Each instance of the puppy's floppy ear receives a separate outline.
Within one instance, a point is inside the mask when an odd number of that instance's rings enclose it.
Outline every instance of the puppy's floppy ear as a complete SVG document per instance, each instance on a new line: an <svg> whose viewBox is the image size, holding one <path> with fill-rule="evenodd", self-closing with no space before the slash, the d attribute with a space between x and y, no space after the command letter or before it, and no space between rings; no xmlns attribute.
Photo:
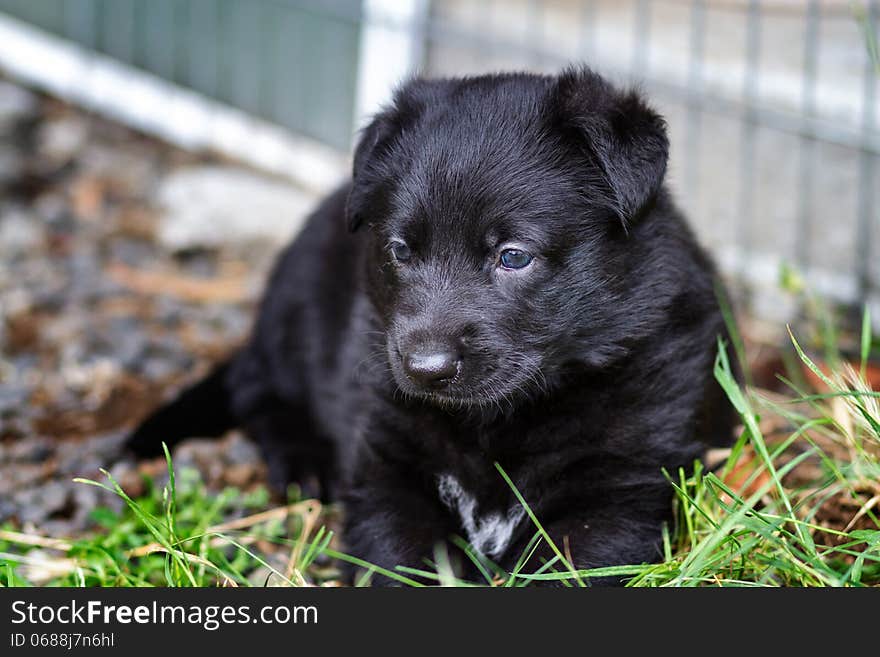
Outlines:
<svg viewBox="0 0 880 657"><path fill-rule="evenodd" d="M359 227L363 220L366 202L367 186L364 179L368 177L370 163L373 157L390 135L392 128L387 111L379 114L362 130L353 156L352 179L352 184L346 204L346 221L349 229L352 233Z"/></svg>
<svg viewBox="0 0 880 657"><path fill-rule="evenodd" d="M412 126L428 107L437 104L456 87L459 81L453 80L429 80L413 78L402 83L395 91L392 103L379 113L361 133L353 158L352 186L349 195L346 211L348 226L351 231L356 230L367 213L369 201L376 189L389 174L386 156L398 136Z"/></svg>
<svg viewBox="0 0 880 657"><path fill-rule="evenodd" d="M563 131L577 141L601 171L609 206L625 224L637 217L661 187L667 164L669 146L664 119L650 108L635 91L619 91L597 74L586 68L566 70L557 80L553 92L554 114Z"/></svg>

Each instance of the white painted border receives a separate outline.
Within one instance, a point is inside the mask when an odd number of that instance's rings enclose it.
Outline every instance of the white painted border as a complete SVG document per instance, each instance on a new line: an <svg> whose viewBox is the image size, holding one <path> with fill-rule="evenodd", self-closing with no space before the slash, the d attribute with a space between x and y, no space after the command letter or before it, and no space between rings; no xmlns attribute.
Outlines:
<svg viewBox="0 0 880 657"><path fill-rule="evenodd" d="M416 71L424 51L424 41L419 29L426 19L429 9L429 0L364 0L360 39L355 107L355 128L360 129L391 99L393 91L400 82Z"/></svg>
<svg viewBox="0 0 880 657"><path fill-rule="evenodd" d="M318 141L294 134L268 122L105 56L85 49L73 43L0 13L0 68L9 75L54 95L190 150L214 151L265 171L290 179L309 190L321 193L338 184L347 175L348 159L345 155Z"/></svg>

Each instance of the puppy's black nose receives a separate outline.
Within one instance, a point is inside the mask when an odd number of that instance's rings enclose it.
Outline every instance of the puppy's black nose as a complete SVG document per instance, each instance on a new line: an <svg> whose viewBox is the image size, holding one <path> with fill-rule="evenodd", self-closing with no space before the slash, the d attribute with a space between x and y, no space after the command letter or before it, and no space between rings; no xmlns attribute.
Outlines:
<svg viewBox="0 0 880 657"><path fill-rule="evenodd" d="M456 351L448 347L432 347L414 350L406 354L403 359L404 370L413 381L424 386L430 386L444 383L456 376L460 366L460 356Z"/></svg>

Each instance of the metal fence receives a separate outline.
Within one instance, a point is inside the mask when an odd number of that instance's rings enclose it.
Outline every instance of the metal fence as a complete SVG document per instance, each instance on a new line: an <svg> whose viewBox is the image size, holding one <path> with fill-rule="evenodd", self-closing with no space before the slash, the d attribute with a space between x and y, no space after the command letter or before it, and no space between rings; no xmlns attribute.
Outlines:
<svg viewBox="0 0 880 657"><path fill-rule="evenodd" d="M342 150L349 147L353 118L360 24L360 0L339 0L312 4L277 0L0 0L0 10L126 63L295 131L325 142Z"/></svg>
<svg viewBox="0 0 880 657"><path fill-rule="evenodd" d="M871 302L880 318L880 166L880 111L877 64L870 54L880 18L879 0L495 0L333 0L0 0L0 9L187 87L342 149L348 149L357 124L387 96L391 85L405 73L460 74L509 69L552 71L572 62L585 62L623 83L637 83L645 89L668 118L672 142L670 181L701 236L728 270L751 291L759 314L786 314L776 283L782 262L797 266L815 291L848 304Z"/></svg>
<svg viewBox="0 0 880 657"><path fill-rule="evenodd" d="M793 310L791 298L778 292L780 267L788 263L804 274L810 288L828 297L856 305L870 301L880 313L880 209L878 205L880 138L876 36L880 3L824 0L633 0L626 2L596 0L576 2L440 2L424 30L429 43L425 65L429 72L475 72L515 66L551 71L571 61L585 61L625 83L636 83L648 91L669 119L672 142L670 179L699 233L751 297L761 314L786 316Z"/></svg>

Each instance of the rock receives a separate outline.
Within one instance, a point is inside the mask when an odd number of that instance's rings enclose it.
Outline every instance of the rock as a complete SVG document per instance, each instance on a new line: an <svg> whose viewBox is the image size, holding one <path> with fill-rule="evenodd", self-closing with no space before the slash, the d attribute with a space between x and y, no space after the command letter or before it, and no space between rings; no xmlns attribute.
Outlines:
<svg viewBox="0 0 880 657"><path fill-rule="evenodd" d="M162 244L175 251L257 241L281 244L287 241L301 226L315 199L309 194L291 185L269 179L236 167L203 166L182 169L167 176L160 184L158 196L164 211L160 219L158 238Z"/></svg>
<svg viewBox="0 0 880 657"><path fill-rule="evenodd" d="M101 455L105 461L116 460L122 453L128 433L128 429L120 429L108 433L99 435L91 438L86 441L89 450Z"/></svg>
<svg viewBox="0 0 880 657"><path fill-rule="evenodd" d="M54 446L51 440L47 438L38 436L33 436L25 439L18 440L7 447L5 454L5 458L13 462L37 463L45 460L52 454Z"/></svg>
<svg viewBox="0 0 880 657"><path fill-rule="evenodd" d="M80 441L61 440L58 445L56 456L58 460L58 470L60 474L70 477L81 477L94 478L99 476L100 470L104 465L104 461Z"/></svg>
<svg viewBox="0 0 880 657"><path fill-rule="evenodd" d="M224 442L226 460L232 465L242 464L257 464L261 462L261 456L259 450L255 444L244 437L241 433L236 431L231 434Z"/></svg>
<svg viewBox="0 0 880 657"><path fill-rule="evenodd" d="M68 392L73 391L84 391L93 390L98 385L109 386L112 380L116 378L119 371L119 364L114 360L105 356L92 356L87 359L81 354L72 353L64 355L62 366L59 374ZM75 397L70 400L76 402ZM74 351L83 351L79 349Z"/></svg>
<svg viewBox="0 0 880 657"><path fill-rule="evenodd" d="M35 200L33 207L37 215L52 229L58 232L73 233L76 228L76 223L70 211L68 200L62 192L50 192L43 194Z"/></svg>
<svg viewBox="0 0 880 657"><path fill-rule="evenodd" d="M166 355L147 357L140 365L138 369L139 373L146 379L152 381L162 381L167 379L173 375L189 368L193 362L192 358L187 355L179 356L175 358L170 358Z"/></svg>
<svg viewBox="0 0 880 657"><path fill-rule="evenodd" d="M80 151L77 158L78 170L87 175L111 181L114 194L135 196L150 188L155 181L154 164L149 155L139 148L120 148L120 144L106 143L102 142L88 142L86 147Z"/></svg>
<svg viewBox="0 0 880 657"><path fill-rule="evenodd" d="M138 471L136 465L128 461L122 461L115 464L109 472L119 485L130 497L135 498L143 496L146 492L146 486L143 477Z"/></svg>
<svg viewBox="0 0 880 657"><path fill-rule="evenodd" d="M43 228L37 219L22 211L7 211L0 219L0 248L3 254L10 256L16 256L28 253L35 250L42 244L43 236Z"/></svg>
<svg viewBox="0 0 880 657"><path fill-rule="evenodd" d="M95 478L100 477L100 470L107 467L120 457L127 433L125 428L105 434L101 434L82 440L71 441L67 440L58 442L55 453L58 461L58 473L71 477L78 477Z"/></svg>
<svg viewBox="0 0 880 657"><path fill-rule="evenodd" d="M16 514L17 508L11 499L4 495L0 496L0 523L6 522Z"/></svg>
<svg viewBox="0 0 880 657"><path fill-rule="evenodd" d="M135 322L134 318L114 318L108 327L107 340L108 346L122 369L129 371L137 370L149 347L149 341L147 337L138 327L126 328L130 322Z"/></svg>
<svg viewBox="0 0 880 657"><path fill-rule="evenodd" d="M69 521L71 532L82 532L94 524L91 518L92 511L99 507L107 507L118 513L123 509L125 503L118 495L87 484L75 483L71 491L75 510L73 516Z"/></svg>
<svg viewBox="0 0 880 657"><path fill-rule="evenodd" d="M21 174L25 165L25 156L15 150L4 146L0 151L0 186L16 180ZM0 139L2 139L2 133L0 133Z"/></svg>
<svg viewBox="0 0 880 657"><path fill-rule="evenodd" d="M198 467L216 459L219 454L219 444L214 440L207 438L193 438L185 441L176 447L173 453L173 459L176 466L185 467Z"/></svg>
<svg viewBox="0 0 880 657"><path fill-rule="evenodd" d="M0 80L0 138L9 136L14 129L17 122L23 119L31 117L37 113L39 108L39 102L36 95L19 86Z"/></svg>
<svg viewBox="0 0 880 657"><path fill-rule="evenodd" d="M154 311L156 319L160 322L167 328L176 328L182 324L183 312L179 301L167 296L160 296L156 298Z"/></svg>
<svg viewBox="0 0 880 657"><path fill-rule="evenodd" d="M42 486L34 488L25 488L13 494L13 501L17 507L17 514L21 523L32 523L39 524L54 514L66 511L70 501L70 484L57 481L52 481Z"/></svg>
<svg viewBox="0 0 880 657"><path fill-rule="evenodd" d="M69 161L82 151L89 137L89 129L85 119L74 114L67 114L58 119L48 122L41 126L37 136L39 153L57 164L63 164Z"/></svg>
<svg viewBox="0 0 880 657"><path fill-rule="evenodd" d="M0 417L15 414L18 409L27 402L30 395L30 391L24 387L0 383Z"/></svg>
<svg viewBox="0 0 880 657"><path fill-rule="evenodd" d="M19 463L15 463L0 469L0 496L9 496L14 495L29 487L37 487L42 480L44 480L47 475L48 468L41 464Z"/></svg>
<svg viewBox="0 0 880 657"><path fill-rule="evenodd" d="M128 239L117 239L109 243L109 254L112 260L134 267L138 267L142 263L149 263L155 259L155 248L150 244L145 242Z"/></svg>
<svg viewBox="0 0 880 657"><path fill-rule="evenodd" d="M158 487L167 479L167 465L164 456L149 460L139 461L137 465L137 472L154 480Z"/></svg>
<svg viewBox="0 0 880 657"><path fill-rule="evenodd" d="M229 485L238 488L245 488L257 478L258 474L258 469L256 465L248 463L240 463L226 467L223 476L225 482Z"/></svg>

